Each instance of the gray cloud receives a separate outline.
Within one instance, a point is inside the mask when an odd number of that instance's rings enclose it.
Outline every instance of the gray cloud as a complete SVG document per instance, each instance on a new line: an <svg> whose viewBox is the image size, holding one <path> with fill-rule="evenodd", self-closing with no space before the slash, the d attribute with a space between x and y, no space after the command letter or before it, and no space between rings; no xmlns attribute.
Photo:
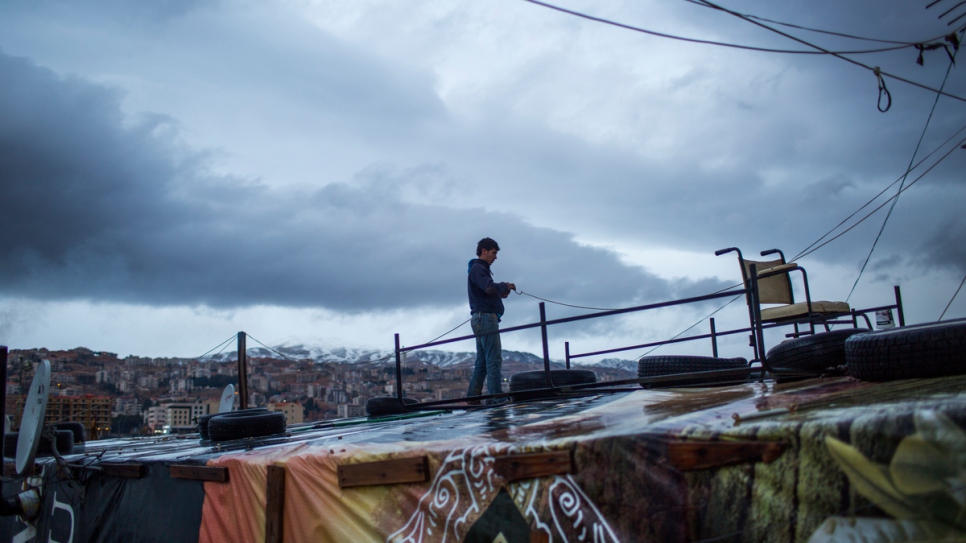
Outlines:
<svg viewBox="0 0 966 543"><path fill-rule="evenodd" d="M750 253L777 245L791 254L808 244L902 173L932 101L928 92L889 82L896 105L885 116L875 111L875 77L832 59L792 58L707 51L712 60L698 65L698 56L681 56L694 67L645 86L612 57L582 71L574 47L553 47L503 82L483 89L468 115L442 99L440 75L418 62L420 50L384 57L368 48L381 40L349 42L282 16L259 25L213 2L194 8L175 0L156 13L100 11L90 14L112 22L77 29L82 38L51 52L43 39L31 44L39 53L103 80L150 88L170 104L164 115L124 116L125 95L77 77L61 77L19 58L0 58L5 85L0 90L0 194L11 210L1 218L0 287L4 292L47 299L80 298L171 304L324 306L348 311L463 302L461 274L477 238L492 235L505 247L495 272L530 292L573 303L602 307L706 292L724 286L713 280L668 281L620 262L614 252L576 244L574 235L706 253L735 244ZM962 155L956 155L901 200L876 256L882 271L916 261L966 269L961 254ZM179 139L212 125L226 141L241 133L253 142L223 152L270 157L276 170L297 169L318 184L234 177L214 173L222 156L189 148ZM883 214L809 258L858 268L881 221ZM889 16L835 4L811 7L799 22L824 27L832 11L844 29L877 29ZM64 19L63 4L49 3L43 15L8 19L4 47L18 46L54 16ZM961 107L943 100L923 148L931 149L961 125ZM912 59L870 58L898 73L925 81L942 75L936 53L919 69ZM641 47L619 52L658 75L667 67ZM724 37L745 39L743 25L728 25ZM406 35L393 25L371 35ZM704 11L696 21L715 24L720 18ZM949 90L963 94L962 77L952 79ZM917 23L907 33L921 38L928 28ZM570 118L554 117L569 106L579 111ZM194 114L190 127L177 124ZM123 28L133 17L140 27Z"/></svg>
<svg viewBox="0 0 966 543"><path fill-rule="evenodd" d="M63 78L26 60L0 55L0 72L9 83L0 90L0 197L9 210L0 219L2 286L4 293L43 299L93 299L155 304L203 304L219 307L259 304L321 306L348 311L461 303L465 286L460 278L479 238L489 235L501 240L504 250L495 270L501 278L551 297L577 303L621 303L667 297L678 287L636 268L621 264L613 252L577 245L569 234L532 226L514 214L443 206L431 200L443 198L452 182L441 168L423 167L405 171L403 180L394 178L393 167L372 167L353 179L314 190L272 189L253 181L206 174L206 155L179 146L171 120L154 116L130 126L119 110L118 93L76 78ZM428 203L413 202L428 193Z"/></svg>

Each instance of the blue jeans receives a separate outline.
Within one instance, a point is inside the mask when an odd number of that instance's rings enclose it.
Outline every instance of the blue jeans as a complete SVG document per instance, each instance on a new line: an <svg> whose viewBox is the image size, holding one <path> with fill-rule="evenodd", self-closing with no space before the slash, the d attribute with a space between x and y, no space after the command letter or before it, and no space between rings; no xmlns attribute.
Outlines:
<svg viewBox="0 0 966 543"><path fill-rule="evenodd" d="M501 374L502 362L502 349L499 331L499 320L496 314L484 314L474 313L471 319L471 326L476 338L477 355L467 394L467 396L478 396L482 392L484 380L486 381L488 395L502 393L502 378Z"/></svg>

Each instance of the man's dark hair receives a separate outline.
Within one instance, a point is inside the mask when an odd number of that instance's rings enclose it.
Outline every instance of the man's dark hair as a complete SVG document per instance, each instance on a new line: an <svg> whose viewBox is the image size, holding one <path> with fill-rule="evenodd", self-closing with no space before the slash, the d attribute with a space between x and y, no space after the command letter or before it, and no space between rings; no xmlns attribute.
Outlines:
<svg viewBox="0 0 966 543"><path fill-rule="evenodd" d="M476 251L476 255L480 256L485 249L487 251L495 249L498 251L500 250L498 243L494 240L488 237L481 239L478 243Z"/></svg>

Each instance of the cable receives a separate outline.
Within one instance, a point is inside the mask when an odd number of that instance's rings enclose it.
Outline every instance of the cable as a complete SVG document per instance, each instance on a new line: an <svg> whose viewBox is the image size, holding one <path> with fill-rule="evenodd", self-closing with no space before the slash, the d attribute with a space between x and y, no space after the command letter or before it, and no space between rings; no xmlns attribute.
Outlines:
<svg viewBox="0 0 966 543"><path fill-rule="evenodd" d="M910 161L895 198L892 200L892 204L883 221L878 233L854 283L845 301L848 302L864 272L879 241L889 219L898 201L898 197L901 193L907 177L913 166L913 164L920 148L925 135L939 101L939 95L937 94L919 139L912 155ZM950 61L946 74L940 87L940 91L944 88L951 70L955 62L955 53Z"/></svg>
<svg viewBox="0 0 966 543"><path fill-rule="evenodd" d="M233 335L226 340L221 343L204 354L198 357L190 359L188 360L200 361L200 359L206 356L216 349L220 347L224 350L224 346L237 337ZM219 351L219 355L220 353L222 351Z"/></svg>
<svg viewBox="0 0 966 543"><path fill-rule="evenodd" d="M739 299L742 295L740 294L735 297L714 311L707 315L673 337L671 339L676 339L693 328L711 317L732 303ZM650 354L664 345L657 345L650 350L637 357L639 359ZM625 365L622 365L621 368L622 370Z"/></svg>
<svg viewBox="0 0 966 543"><path fill-rule="evenodd" d="M956 291L945 308L937 321L941 321L954 300L958 295L963 286L964 283L966 283L966 274L964 277Z"/></svg>
<svg viewBox="0 0 966 543"><path fill-rule="evenodd" d="M851 214L836 225L811 244L802 250L794 257L790 261L795 261L807 254L811 253L810 249L820 242L827 236L840 227L857 214L863 209L870 205L890 188L901 181L908 173L908 172L900 176L886 187ZM931 152L920 160L912 169L914 170L920 166L928 159L951 141L958 135L966 129L965 125Z"/></svg>
<svg viewBox="0 0 966 543"><path fill-rule="evenodd" d="M741 14L717 5L707 0L697 0L701 3L739 18L760 27L812 48L873 72L878 76L882 75L928 90L937 94L942 95L961 101L966 102L966 98L951 94L939 89L934 89L927 86L887 72L882 71L879 67L872 67L847 57L843 56L844 53L829 51L821 47L755 20L746 17ZM525 0L533 2L534 0Z"/></svg>
<svg viewBox="0 0 966 543"><path fill-rule="evenodd" d="M610 308L601 308L582 306L574 305L555 301L536 296L525 292L521 290L515 292L519 295L525 295L545 302L568 307L580 309L585 309L599 311L613 311L618 309Z"/></svg>
<svg viewBox="0 0 966 543"><path fill-rule="evenodd" d="M463 326L464 325L472 319L467 319L452 329L437 337L425 343L432 343L442 338Z"/></svg>
<svg viewBox="0 0 966 543"><path fill-rule="evenodd" d="M863 37L837 32L819 29L778 21L748 14L743 14L745 17L775 24L791 28L856 40L883 43L911 46L915 46L945 39L949 34L941 35L924 40L914 42L891 40ZM710 7L696 0L684 0L687 2L704 7Z"/></svg>
<svg viewBox="0 0 966 543"><path fill-rule="evenodd" d="M264 347L270 351L279 355L283 358L290 361L294 362L298 362L298 360L293 359L282 353L266 345L260 341L249 334L245 333L247 337L250 338L260 345Z"/></svg>
<svg viewBox="0 0 966 543"><path fill-rule="evenodd" d="M966 138L962 139L944 155L918 177L910 183L898 193L890 198L845 230L821 244L802 254L796 257L795 260L808 255L829 244L854 228L888 204L892 199L897 198L899 194L909 189L946 158L961 145L966 143Z"/></svg>
<svg viewBox="0 0 966 543"><path fill-rule="evenodd" d="M711 45L754 51L775 53L812 55L833 54L862 54L884 52L914 47L916 44L905 44L891 47L868 50L844 51L836 53L829 51L808 51L767 48L692 38L663 33L629 25L571 10L537 0L523 0L530 3L585 19L629 30L659 37L692 43Z"/></svg>

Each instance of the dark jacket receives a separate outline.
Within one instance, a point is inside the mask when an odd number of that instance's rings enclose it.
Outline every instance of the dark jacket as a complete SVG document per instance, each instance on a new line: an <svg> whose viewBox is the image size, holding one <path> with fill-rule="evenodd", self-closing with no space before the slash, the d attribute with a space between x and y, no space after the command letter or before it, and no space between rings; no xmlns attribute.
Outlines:
<svg viewBox="0 0 966 543"><path fill-rule="evenodd" d="M471 259L468 264L468 296L471 313L494 313L501 317L504 312L502 297L510 291L509 286L505 282L497 283L492 280L492 273L487 262L480 259Z"/></svg>

